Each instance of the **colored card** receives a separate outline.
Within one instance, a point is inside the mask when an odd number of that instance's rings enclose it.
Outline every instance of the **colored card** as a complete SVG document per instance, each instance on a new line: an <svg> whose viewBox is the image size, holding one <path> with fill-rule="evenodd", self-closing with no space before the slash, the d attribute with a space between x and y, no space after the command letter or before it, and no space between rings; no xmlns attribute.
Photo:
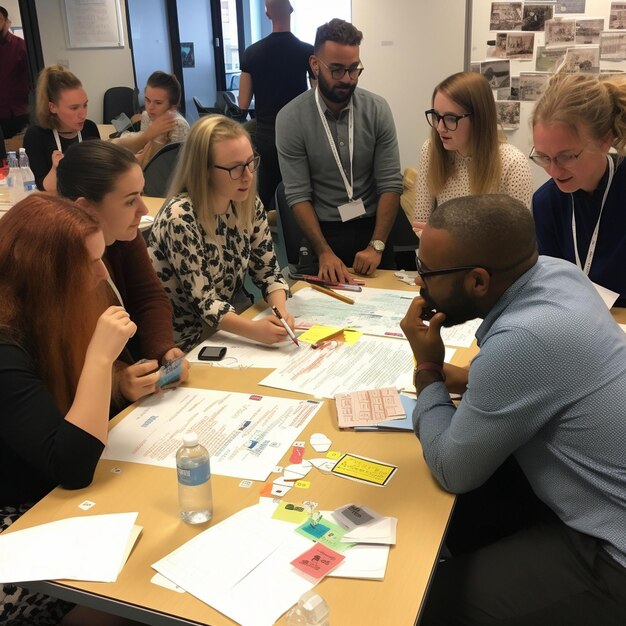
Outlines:
<svg viewBox="0 0 626 626"><path fill-rule="evenodd" d="M357 481L378 486L385 486L390 480L397 470L397 466L371 459L350 454L344 454L335 465L331 471L332 474Z"/></svg>
<svg viewBox="0 0 626 626"><path fill-rule="evenodd" d="M184 357L180 357L171 361L167 364L161 367L160 370L161 374L159 379L156 384L160 387L164 387L175 383L179 381L181 376L182 364Z"/></svg>
<svg viewBox="0 0 626 626"><path fill-rule="evenodd" d="M320 579L334 569L346 557L316 542L314 546L292 561L291 564L298 569L308 575L316 579Z"/></svg>
<svg viewBox="0 0 626 626"><path fill-rule="evenodd" d="M309 517L307 509L304 505L285 502L281 502L273 513L272 518L296 524L302 524L307 521L308 517Z"/></svg>
<svg viewBox="0 0 626 626"><path fill-rule="evenodd" d="M320 543L334 550L342 552L353 544L348 544L342 541L343 536L347 531L337 524L324 517L313 526L310 519L295 530L302 535Z"/></svg>

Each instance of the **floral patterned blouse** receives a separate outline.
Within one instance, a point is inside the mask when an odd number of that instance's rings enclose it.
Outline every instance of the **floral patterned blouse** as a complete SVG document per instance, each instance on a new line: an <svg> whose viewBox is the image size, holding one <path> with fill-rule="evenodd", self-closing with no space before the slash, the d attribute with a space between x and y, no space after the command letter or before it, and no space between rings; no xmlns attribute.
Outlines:
<svg viewBox="0 0 626 626"><path fill-rule="evenodd" d="M278 265L264 207L257 197L251 231L238 229L234 204L224 215L216 216L215 241L209 240L193 209L191 199L185 192L171 199L157 214L148 241L149 253L156 272L173 304L175 341L186 352L200 341L204 325L217 329L225 314L236 311L231 301L242 288L247 270L254 283L261 291L264 298L273 291L280 289L289 290Z"/></svg>

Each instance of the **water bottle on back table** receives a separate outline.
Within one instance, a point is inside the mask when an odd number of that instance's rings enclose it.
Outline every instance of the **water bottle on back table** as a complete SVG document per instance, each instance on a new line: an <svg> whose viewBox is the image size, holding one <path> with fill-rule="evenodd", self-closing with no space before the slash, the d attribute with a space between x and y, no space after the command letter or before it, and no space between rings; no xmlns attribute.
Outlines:
<svg viewBox="0 0 626 626"><path fill-rule="evenodd" d="M7 154L7 163L9 168L9 172L7 178L7 182L9 189L9 195L10 203L14 205L27 195L24 191L22 175L17 156L16 151L9 151Z"/></svg>
<svg viewBox="0 0 626 626"><path fill-rule="evenodd" d="M25 148L19 148L19 166L21 171L24 191L28 192L36 190L36 184L34 174L30 168L29 161Z"/></svg>
<svg viewBox="0 0 626 626"><path fill-rule="evenodd" d="M210 461L208 451L200 444L196 433L190 432L183 435L183 444L176 454L176 463L178 479L179 506L181 518L186 522L193 524L208 522L212 517L213 512Z"/></svg>

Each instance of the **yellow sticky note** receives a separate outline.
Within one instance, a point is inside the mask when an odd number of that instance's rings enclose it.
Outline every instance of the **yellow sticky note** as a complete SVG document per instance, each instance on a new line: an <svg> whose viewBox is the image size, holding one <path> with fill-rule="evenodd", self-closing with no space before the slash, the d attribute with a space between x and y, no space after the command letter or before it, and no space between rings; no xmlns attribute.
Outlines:
<svg viewBox="0 0 626 626"><path fill-rule="evenodd" d="M296 524L301 524L310 518L305 506L301 504L296 504L285 502L281 502L272 516L272 518Z"/></svg>
<svg viewBox="0 0 626 626"><path fill-rule="evenodd" d="M336 332L340 331L342 327L333 327L318 325L313 325L310 329L298 336L298 340L307 343L313 344ZM349 345L355 344L364 333L350 329L346 329L343 334L343 338L334 338L333 341L338 339Z"/></svg>
<svg viewBox="0 0 626 626"><path fill-rule="evenodd" d="M294 487L302 489L308 489L310 486L310 481L304 480L299 480L294 483Z"/></svg>
<svg viewBox="0 0 626 626"><path fill-rule="evenodd" d="M343 452L329 450L326 454L326 457L330 459L337 459L341 457L342 453Z"/></svg>
<svg viewBox="0 0 626 626"><path fill-rule="evenodd" d="M349 454L345 454L335 465L331 471L331 473L347 478L363 482L380 486L385 486L397 470L396 466L379 461Z"/></svg>

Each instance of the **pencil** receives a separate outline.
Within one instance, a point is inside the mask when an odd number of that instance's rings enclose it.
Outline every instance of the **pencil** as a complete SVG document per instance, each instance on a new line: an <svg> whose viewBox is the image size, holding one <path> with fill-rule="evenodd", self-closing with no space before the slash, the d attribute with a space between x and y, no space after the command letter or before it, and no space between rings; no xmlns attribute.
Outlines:
<svg viewBox="0 0 626 626"><path fill-rule="evenodd" d="M330 289L325 288L311 282L310 287L315 290L337 299L348 304L354 304L354 300L348 297L341 294L335 292Z"/></svg>

